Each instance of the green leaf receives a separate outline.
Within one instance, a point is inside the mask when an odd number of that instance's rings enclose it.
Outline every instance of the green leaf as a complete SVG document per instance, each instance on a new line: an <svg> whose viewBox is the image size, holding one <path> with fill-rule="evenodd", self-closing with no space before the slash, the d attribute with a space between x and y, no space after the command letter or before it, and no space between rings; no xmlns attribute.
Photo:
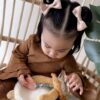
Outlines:
<svg viewBox="0 0 100 100"><path fill-rule="evenodd" d="M100 76L100 63L95 63L95 66L97 70L97 72Z"/></svg>
<svg viewBox="0 0 100 100"><path fill-rule="evenodd" d="M89 25L89 26L86 31L85 34L86 32L87 37L89 37L89 38L94 40L95 39L100 39L100 6L98 6L90 5L90 8L92 12L93 17L92 21ZM88 40L84 40L84 45L86 53L90 60L94 62L98 73L100 76L100 42L97 42Z"/></svg>
<svg viewBox="0 0 100 100"><path fill-rule="evenodd" d="M84 40L84 45L86 53L90 60L94 62L95 63L100 63L100 42L96 42L87 40Z"/></svg>
<svg viewBox="0 0 100 100"><path fill-rule="evenodd" d="M95 39L100 39L100 6L98 6L90 5L90 8L92 12L93 17L92 21L89 25L89 26L86 31L86 35L90 38Z"/></svg>

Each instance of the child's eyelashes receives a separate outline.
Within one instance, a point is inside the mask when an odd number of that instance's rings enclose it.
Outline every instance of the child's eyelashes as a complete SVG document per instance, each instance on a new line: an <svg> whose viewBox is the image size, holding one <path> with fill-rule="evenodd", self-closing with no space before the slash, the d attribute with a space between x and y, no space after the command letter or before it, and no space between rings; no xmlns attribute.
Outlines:
<svg viewBox="0 0 100 100"><path fill-rule="evenodd" d="M68 52L70 50L68 49L64 50L59 50L56 52L63 53Z"/></svg>
<svg viewBox="0 0 100 100"><path fill-rule="evenodd" d="M51 48L49 45L45 43L45 47L47 48Z"/></svg>
<svg viewBox="0 0 100 100"><path fill-rule="evenodd" d="M65 52L65 50L59 50L61 51L57 51L61 53Z"/></svg>
<svg viewBox="0 0 100 100"><path fill-rule="evenodd" d="M64 53L69 51L71 49L62 49L60 50L54 50L59 53ZM44 43L46 48L48 49L52 49L51 48L47 43Z"/></svg>

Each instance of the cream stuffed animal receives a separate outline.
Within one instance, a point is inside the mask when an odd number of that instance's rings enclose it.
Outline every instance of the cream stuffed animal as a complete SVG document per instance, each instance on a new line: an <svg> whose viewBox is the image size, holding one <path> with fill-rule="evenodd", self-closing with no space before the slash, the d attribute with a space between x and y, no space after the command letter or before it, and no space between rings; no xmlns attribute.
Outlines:
<svg viewBox="0 0 100 100"><path fill-rule="evenodd" d="M14 90L9 91L7 94L8 99L10 100L37 100L35 99L40 100L56 100L58 98L61 100L67 100L65 95L64 95L63 91L61 87L61 83L58 79L56 75L53 73L51 74L52 78L44 76L39 75L35 76L33 76L33 81L34 79L36 83L48 84L48 85L52 86L52 89L44 91L42 90L41 89L39 93L38 91L38 96L34 99L33 99L34 95L34 93L31 91L24 88L24 90L22 91L20 91L20 94L19 93L18 89L23 87L18 83L16 84ZM30 97L29 95L29 99L28 96L23 98L18 99L19 96L20 95L23 94L24 96L28 95L29 92ZM34 89L35 94L36 93L37 89L36 91ZM25 94L25 90L27 93L28 94ZM30 98L31 95L31 99Z"/></svg>

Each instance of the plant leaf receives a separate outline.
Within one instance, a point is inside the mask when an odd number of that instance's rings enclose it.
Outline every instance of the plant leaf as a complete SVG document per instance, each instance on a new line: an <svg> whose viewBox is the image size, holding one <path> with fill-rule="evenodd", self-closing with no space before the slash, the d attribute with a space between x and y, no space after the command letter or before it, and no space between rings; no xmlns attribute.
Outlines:
<svg viewBox="0 0 100 100"><path fill-rule="evenodd" d="M100 75L100 63L95 63L95 66L99 75Z"/></svg>
<svg viewBox="0 0 100 100"><path fill-rule="evenodd" d="M86 53L90 60L94 62L95 63L100 63L100 42L96 42L87 40L84 40L84 45Z"/></svg>
<svg viewBox="0 0 100 100"><path fill-rule="evenodd" d="M89 25L89 26L86 31L86 35L90 38L95 39L100 39L100 6L98 6L90 5L90 8L92 12L93 17L92 21Z"/></svg>

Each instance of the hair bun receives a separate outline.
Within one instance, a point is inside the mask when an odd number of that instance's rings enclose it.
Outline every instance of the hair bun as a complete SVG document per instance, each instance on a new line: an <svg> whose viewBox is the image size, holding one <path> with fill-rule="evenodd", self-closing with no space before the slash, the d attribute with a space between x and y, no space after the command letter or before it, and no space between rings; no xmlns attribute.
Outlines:
<svg viewBox="0 0 100 100"><path fill-rule="evenodd" d="M87 7L83 6L82 8L81 17L82 15L82 20L85 21L86 24L90 23L92 19L92 14L91 10Z"/></svg>

